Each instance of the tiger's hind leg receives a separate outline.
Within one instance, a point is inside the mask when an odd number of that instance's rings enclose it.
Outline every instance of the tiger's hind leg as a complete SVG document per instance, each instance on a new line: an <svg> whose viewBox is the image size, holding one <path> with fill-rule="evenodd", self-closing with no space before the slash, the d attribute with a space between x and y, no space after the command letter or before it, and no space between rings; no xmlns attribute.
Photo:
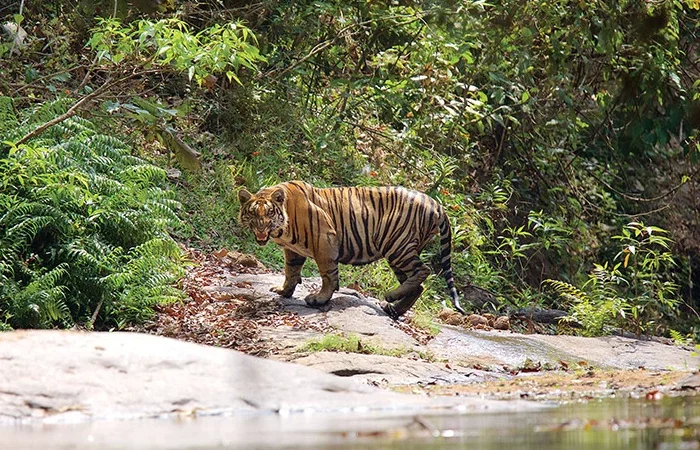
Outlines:
<svg viewBox="0 0 700 450"><path fill-rule="evenodd" d="M406 312L413 306L424 290L422 286L418 286L418 288L410 292L394 303L382 302L381 308L393 319L397 319Z"/></svg>
<svg viewBox="0 0 700 450"><path fill-rule="evenodd" d="M397 288L386 293L385 296L386 302L383 302L381 306L391 317L396 318L410 309L423 292L422 283L430 273L430 269L421 261L417 253L409 247L408 251L400 261L389 261L390 266L399 280L400 284Z"/></svg>

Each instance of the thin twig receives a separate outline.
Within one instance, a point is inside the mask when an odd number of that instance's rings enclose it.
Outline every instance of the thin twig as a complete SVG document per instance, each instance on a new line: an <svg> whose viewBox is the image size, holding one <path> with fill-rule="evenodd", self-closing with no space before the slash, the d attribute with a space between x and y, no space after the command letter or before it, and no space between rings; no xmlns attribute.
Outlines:
<svg viewBox="0 0 700 450"><path fill-rule="evenodd" d="M41 125L16 142L15 145L20 145L37 136L52 126L64 121L76 114L82 106L103 94L113 87L137 76L143 75L158 70L156 69L150 69L134 73L110 82L109 79L100 87L77 102L65 113Z"/></svg>
<svg viewBox="0 0 700 450"><path fill-rule="evenodd" d="M632 196L617 190L600 178L590 169L584 168L590 176L591 176L599 182L605 187L615 193L630 201L639 202L655 202L675 193L689 181L693 181L700 172L700 166L689 175L687 175L688 181L683 181L669 190L655 197L647 198Z"/></svg>
<svg viewBox="0 0 700 450"><path fill-rule="evenodd" d="M95 322L102 306L104 301L104 297L102 297L98 303L97 307L96 308L91 317L90 324L94 325Z"/></svg>
<svg viewBox="0 0 700 450"><path fill-rule="evenodd" d="M90 65L87 69L85 75L83 79L79 85L74 91L76 94L80 92L88 82L89 78L92 74L93 69L98 59L98 55L96 54L92 61Z"/></svg>
<svg viewBox="0 0 700 450"><path fill-rule="evenodd" d="M61 70L57 72L46 75L36 79L29 83L22 83L18 88L13 91L12 95L13 97L25 89L35 84L45 80L59 75L65 73L71 72L85 66L81 65L77 65L67 69Z"/></svg>
<svg viewBox="0 0 700 450"><path fill-rule="evenodd" d="M339 39L340 35L340 32L335 37L324 42L318 44L305 56L283 70L276 76L281 77L285 74L303 63L315 55L321 52L328 47L335 43L335 41ZM346 26L341 32L347 28Z"/></svg>
<svg viewBox="0 0 700 450"><path fill-rule="evenodd" d="M77 102L65 113L41 125L16 142L15 145L20 145L37 136L52 126L64 121L76 114L83 105L100 95L116 84L113 82L109 83L109 82L84 97Z"/></svg>
<svg viewBox="0 0 700 450"><path fill-rule="evenodd" d="M292 70L309 59L332 45L339 39L349 30L355 27L360 28L372 23L379 22L375 19L369 20L357 23L352 23L340 29L334 37L323 42L318 43L308 54L287 67L275 76L280 77ZM381 19L386 21L395 19L404 18L412 19L405 23L411 23L416 20L415 16L403 15L393 15ZM270 72L264 74L262 73L257 77L260 78L270 76ZM352 34L362 30L352 31ZM397 24L401 26L405 24Z"/></svg>

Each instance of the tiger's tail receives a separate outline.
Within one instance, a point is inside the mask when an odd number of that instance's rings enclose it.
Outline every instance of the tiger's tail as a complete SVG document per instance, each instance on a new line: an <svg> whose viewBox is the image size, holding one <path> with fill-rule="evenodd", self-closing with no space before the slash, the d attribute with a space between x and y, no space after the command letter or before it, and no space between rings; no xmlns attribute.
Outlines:
<svg viewBox="0 0 700 450"><path fill-rule="evenodd" d="M440 251L442 275L446 280L452 302L456 310L462 314L466 314L460 304L458 294L455 287L451 265L451 251L452 235L450 223L446 213L442 210L441 219L439 223L440 241ZM442 303L446 306L445 302Z"/></svg>

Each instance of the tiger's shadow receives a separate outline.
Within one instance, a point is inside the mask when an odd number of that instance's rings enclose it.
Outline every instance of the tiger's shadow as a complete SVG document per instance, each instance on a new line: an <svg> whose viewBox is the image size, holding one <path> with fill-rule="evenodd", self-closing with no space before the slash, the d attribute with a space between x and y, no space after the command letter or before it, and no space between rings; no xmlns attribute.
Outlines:
<svg viewBox="0 0 700 450"><path fill-rule="evenodd" d="M321 285L321 278L306 278L297 287L292 297L286 298L269 291L272 287L281 285L285 279L282 274L265 273L263 274L236 274L235 281L231 280L234 286L216 289L227 292L233 295L246 294L256 301L274 301L280 306L282 310L292 312L311 320L324 321L329 317L338 316L353 316L359 320L372 318L369 320L379 319L389 321L393 320L380 308L379 300L365 295L351 288L342 288L336 292L328 303L319 308L307 305L304 299L309 293L317 291Z"/></svg>
<svg viewBox="0 0 700 450"><path fill-rule="evenodd" d="M304 301L304 297L308 294L308 290L300 287L292 297L288 298L273 294L276 301L282 304L285 310L296 313L301 316L312 316L320 313L341 312L353 308L360 308L365 314L389 317L381 308L379 304L379 300L366 296L359 292L349 288L342 288L334 294L330 301L321 307L314 307L309 305Z"/></svg>

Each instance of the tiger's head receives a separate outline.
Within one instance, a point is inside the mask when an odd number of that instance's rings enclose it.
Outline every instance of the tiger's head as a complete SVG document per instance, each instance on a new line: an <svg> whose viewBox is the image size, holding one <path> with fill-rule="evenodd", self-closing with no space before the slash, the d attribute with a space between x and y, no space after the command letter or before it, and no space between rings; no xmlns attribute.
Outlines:
<svg viewBox="0 0 700 450"><path fill-rule="evenodd" d="M243 187L238 193L240 204L239 222L244 227L248 228L254 233L257 243L262 246L266 244L270 237L277 238L282 235L287 225L288 221L287 215L284 207L285 199L285 192L282 188L278 188L271 190L267 189L263 189L256 194L252 194Z"/></svg>

